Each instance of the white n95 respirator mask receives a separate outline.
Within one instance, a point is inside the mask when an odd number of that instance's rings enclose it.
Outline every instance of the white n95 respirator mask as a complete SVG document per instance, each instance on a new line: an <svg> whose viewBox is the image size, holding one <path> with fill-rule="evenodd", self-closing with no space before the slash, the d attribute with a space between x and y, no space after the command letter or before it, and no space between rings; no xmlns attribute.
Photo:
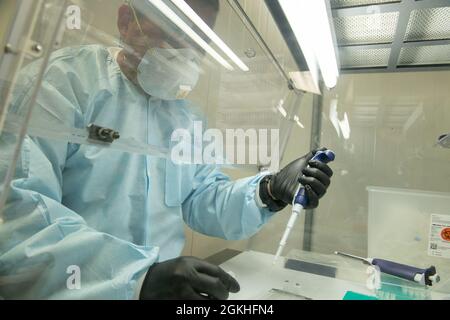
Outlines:
<svg viewBox="0 0 450 320"><path fill-rule="evenodd" d="M177 100L186 98L190 92L194 89L198 82L200 74L200 69L197 57L195 51L191 49L172 49L152 48L146 53L138 67L138 71L137 80L142 89L148 94L154 97L164 100Z"/></svg>

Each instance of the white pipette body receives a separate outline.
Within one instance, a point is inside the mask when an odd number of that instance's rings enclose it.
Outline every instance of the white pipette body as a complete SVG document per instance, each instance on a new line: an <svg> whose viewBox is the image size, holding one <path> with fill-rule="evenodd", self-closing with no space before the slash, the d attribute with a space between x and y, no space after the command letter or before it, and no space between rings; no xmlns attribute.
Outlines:
<svg viewBox="0 0 450 320"><path fill-rule="evenodd" d="M282 238L280 242L279 247L275 256L273 263L274 263L278 260L282 253L289 237L292 230L295 224L297 219L301 214L304 210L302 206L299 204L295 204L293 207L292 213Z"/></svg>

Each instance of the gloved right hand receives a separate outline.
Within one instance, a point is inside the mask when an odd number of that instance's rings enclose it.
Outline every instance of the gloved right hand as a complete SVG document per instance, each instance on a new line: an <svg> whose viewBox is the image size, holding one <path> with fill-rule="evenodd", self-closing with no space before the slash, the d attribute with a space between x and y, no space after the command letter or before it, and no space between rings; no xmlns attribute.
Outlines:
<svg viewBox="0 0 450 320"><path fill-rule="evenodd" d="M276 212L280 211L288 205L292 203L298 189L299 183L305 187L308 203L304 209L313 209L318 207L320 199L326 194L327 190L330 185L333 172L328 165L318 161L311 161L317 152L326 150L326 148L315 150L304 156L292 162L279 172L273 175L266 176L261 182L260 189L260 199L268 206L271 211Z"/></svg>
<svg viewBox="0 0 450 320"><path fill-rule="evenodd" d="M182 257L176 259L154 264L149 270L146 276L140 295L140 300L224 300L228 299L230 293L236 293L240 291L240 287L237 281L223 270L216 266L201 260L191 257Z"/></svg>

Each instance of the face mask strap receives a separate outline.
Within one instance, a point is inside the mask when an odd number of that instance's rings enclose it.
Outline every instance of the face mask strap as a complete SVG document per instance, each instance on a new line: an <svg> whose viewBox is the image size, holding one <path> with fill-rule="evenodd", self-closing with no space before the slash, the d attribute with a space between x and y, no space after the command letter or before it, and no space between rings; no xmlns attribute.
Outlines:
<svg viewBox="0 0 450 320"><path fill-rule="evenodd" d="M147 39L147 36L144 34L143 29L140 22L136 11L133 5L131 0L125 0L125 3L128 5L132 12L138 27L140 31L140 32L145 39ZM147 44L150 49L151 45L149 41L148 40Z"/></svg>

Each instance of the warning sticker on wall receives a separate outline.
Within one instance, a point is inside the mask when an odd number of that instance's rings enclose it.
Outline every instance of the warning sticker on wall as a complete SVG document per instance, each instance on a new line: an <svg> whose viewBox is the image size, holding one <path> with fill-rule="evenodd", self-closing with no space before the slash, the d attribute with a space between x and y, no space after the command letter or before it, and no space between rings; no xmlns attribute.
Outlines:
<svg viewBox="0 0 450 320"><path fill-rule="evenodd" d="M447 258L450 259L450 215L444 215L432 214L431 219L430 238L428 252L429 255L435 257Z"/></svg>

